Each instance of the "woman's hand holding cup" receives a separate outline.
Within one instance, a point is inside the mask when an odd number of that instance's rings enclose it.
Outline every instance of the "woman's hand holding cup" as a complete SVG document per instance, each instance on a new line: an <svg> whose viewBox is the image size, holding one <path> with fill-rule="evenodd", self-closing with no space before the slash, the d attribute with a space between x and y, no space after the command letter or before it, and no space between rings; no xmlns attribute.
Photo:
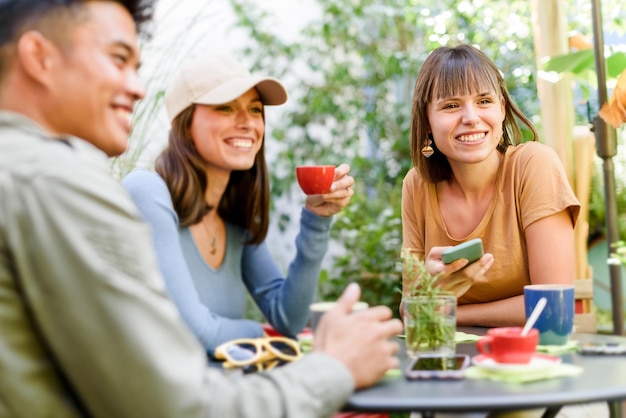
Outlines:
<svg viewBox="0 0 626 418"><path fill-rule="evenodd" d="M328 217L332 216L340 211L347 206L354 192L352 188L354 184L354 178L348 175L350 168L349 164L343 163L336 167L330 166L300 166L296 168L296 172L299 184L302 189L307 195L305 206L307 209L319 216ZM330 173L332 173L332 181L330 181Z"/></svg>

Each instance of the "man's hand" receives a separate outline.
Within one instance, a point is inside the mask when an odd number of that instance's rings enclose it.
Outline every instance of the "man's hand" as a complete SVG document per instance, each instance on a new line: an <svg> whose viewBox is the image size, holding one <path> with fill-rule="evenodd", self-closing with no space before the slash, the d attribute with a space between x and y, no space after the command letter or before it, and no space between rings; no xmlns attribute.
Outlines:
<svg viewBox="0 0 626 418"><path fill-rule="evenodd" d="M313 341L313 350L323 352L335 358L344 364L353 375L356 389L369 386L378 381L389 369L398 367L399 361L396 355L398 348L398 343L389 339L399 334L403 331L402 321L392 318L392 312L388 307L378 306L357 312L351 313L352 306L360 299L360 289L357 284L353 283L348 286L339 299L336 307L323 316L317 328Z"/></svg>

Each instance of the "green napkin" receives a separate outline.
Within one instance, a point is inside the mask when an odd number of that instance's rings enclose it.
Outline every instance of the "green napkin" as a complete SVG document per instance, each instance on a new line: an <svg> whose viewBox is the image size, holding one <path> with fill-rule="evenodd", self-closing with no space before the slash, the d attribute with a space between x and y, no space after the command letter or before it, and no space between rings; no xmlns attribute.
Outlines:
<svg viewBox="0 0 626 418"><path fill-rule="evenodd" d="M455 342L458 343L466 343L475 342L481 339L482 337L478 335L461 332L457 331L455 334Z"/></svg>
<svg viewBox="0 0 626 418"><path fill-rule="evenodd" d="M577 341L570 341L563 345L537 345L537 352L547 353L553 355L557 355L569 352L575 352L579 349L579 345Z"/></svg>
<svg viewBox="0 0 626 418"><path fill-rule="evenodd" d="M298 341L302 353L307 353L311 351L312 349L313 342L313 338L314 337L311 336L307 337L300 337L299 336Z"/></svg>
<svg viewBox="0 0 626 418"><path fill-rule="evenodd" d="M549 368L538 370L532 370L526 371L518 369L512 370L492 370L474 366L469 367L465 371L465 377L477 379L487 379L504 382L520 384L561 377L574 376L582 372L582 367L575 365L562 363Z"/></svg>
<svg viewBox="0 0 626 418"><path fill-rule="evenodd" d="M387 379L394 379L403 375L402 371L400 369L396 368L392 369L390 369L385 373L384 378Z"/></svg>

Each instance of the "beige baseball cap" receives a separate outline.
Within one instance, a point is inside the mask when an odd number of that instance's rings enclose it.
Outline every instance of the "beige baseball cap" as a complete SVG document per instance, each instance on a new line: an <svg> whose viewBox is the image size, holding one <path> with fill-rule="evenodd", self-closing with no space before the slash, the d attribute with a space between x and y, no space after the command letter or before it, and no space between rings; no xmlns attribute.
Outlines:
<svg viewBox="0 0 626 418"><path fill-rule="evenodd" d="M192 104L203 104L216 105L229 102L240 96L253 87L257 89L264 105L279 105L285 103L287 99L287 94L285 88L277 79L270 77L254 76L240 63L233 57L224 52L209 53L189 60L183 64L166 89L164 98L169 119L171 121L181 112Z"/></svg>

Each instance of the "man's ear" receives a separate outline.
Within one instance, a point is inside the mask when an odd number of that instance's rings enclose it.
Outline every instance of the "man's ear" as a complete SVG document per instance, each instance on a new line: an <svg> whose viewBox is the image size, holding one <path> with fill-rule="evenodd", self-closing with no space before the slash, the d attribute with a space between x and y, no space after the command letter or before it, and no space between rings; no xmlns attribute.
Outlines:
<svg viewBox="0 0 626 418"><path fill-rule="evenodd" d="M47 85L50 80L51 69L59 52L55 45L46 38L40 32L32 30L24 33L17 42L17 59L22 69L30 78L39 83Z"/></svg>

